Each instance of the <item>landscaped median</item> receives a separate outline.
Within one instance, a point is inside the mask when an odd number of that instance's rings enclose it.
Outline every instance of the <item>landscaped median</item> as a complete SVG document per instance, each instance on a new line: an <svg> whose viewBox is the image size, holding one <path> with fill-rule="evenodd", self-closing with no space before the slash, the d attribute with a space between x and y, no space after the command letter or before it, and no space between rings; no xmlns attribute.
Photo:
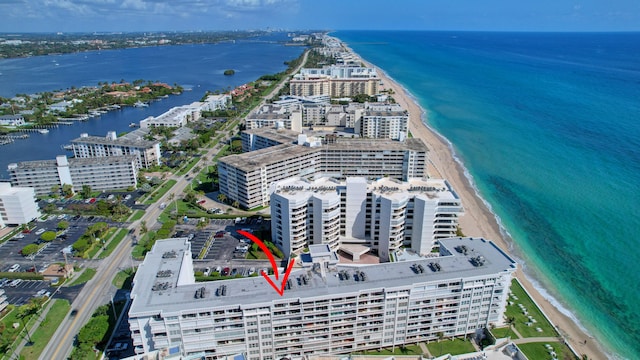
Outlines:
<svg viewBox="0 0 640 360"><path fill-rule="evenodd" d="M144 204L150 205L151 204L155 203L173 187L177 182L176 180L172 179L170 179L163 183L159 188L154 191L144 200Z"/></svg>

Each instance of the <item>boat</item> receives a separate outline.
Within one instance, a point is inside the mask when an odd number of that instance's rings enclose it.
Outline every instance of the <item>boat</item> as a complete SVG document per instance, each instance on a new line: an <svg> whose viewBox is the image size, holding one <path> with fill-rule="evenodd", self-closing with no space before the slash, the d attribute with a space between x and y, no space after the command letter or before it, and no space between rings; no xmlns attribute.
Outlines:
<svg viewBox="0 0 640 360"><path fill-rule="evenodd" d="M132 106L137 107L148 107L148 104L145 103L140 101L138 101Z"/></svg>
<svg viewBox="0 0 640 360"><path fill-rule="evenodd" d="M39 129L38 132L42 133L40 134L45 134L49 133L49 130L47 129Z"/></svg>
<svg viewBox="0 0 640 360"><path fill-rule="evenodd" d="M65 150L67 150L72 151L73 149L73 145L69 144L68 145L64 145L61 147Z"/></svg>
<svg viewBox="0 0 640 360"><path fill-rule="evenodd" d="M129 124L130 129L131 128L137 127L140 126L136 123L133 122Z"/></svg>

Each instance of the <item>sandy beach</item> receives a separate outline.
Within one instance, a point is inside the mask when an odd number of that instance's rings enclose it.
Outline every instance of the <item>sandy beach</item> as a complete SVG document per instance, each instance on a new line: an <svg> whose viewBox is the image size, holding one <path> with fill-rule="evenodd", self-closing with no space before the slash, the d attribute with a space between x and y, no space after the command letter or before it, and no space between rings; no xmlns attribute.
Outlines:
<svg viewBox="0 0 640 360"><path fill-rule="evenodd" d="M378 73L386 89L392 89L394 93L392 97L409 112L410 119L409 129L413 137L422 139L429 149L428 155L430 162L429 166L430 176L444 178L448 180L461 198L466 214L460 218L460 225L465 236L483 237L494 242L508 253L509 247L507 241L501 234L499 226L495 217L476 193L469 180L465 175L463 167L455 161L447 141L423 123L423 117L427 120L423 110L405 90L378 68ZM595 339L586 333L570 318L564 315L537 291L519 267L516 276L534 300L560 332L568 343L580 356L587 355L589 359L608 359ZM362 60L368 66L374 66Z"/></svg>

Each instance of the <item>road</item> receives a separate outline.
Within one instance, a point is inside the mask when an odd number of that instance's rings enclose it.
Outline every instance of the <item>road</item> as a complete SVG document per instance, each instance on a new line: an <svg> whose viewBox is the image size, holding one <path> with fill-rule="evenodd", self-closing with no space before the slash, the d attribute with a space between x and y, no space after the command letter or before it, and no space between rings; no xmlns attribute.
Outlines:
<svg viewBox="0 0 640 360"><path fill-rule="evenodd" d="M71 306L76 312L75 316L67 316L58 327L56 332L39 357L43 360L60 360L67 359L72 349L75 336L99 306L109 302L115 289L112 284L112 279L121 269L129 268L131 263L132 237L130 232L110 256L97 267L97 272L93 279L87 283ZM162 202L169 203L169 198L173 196L177 199L184 191L186 187L190 185L190 181L186 180L187 175L183 176L172 175L169 179L173 179L178 182L155 203L149 206L141 219L132 223L127 229L136 231L142 221L146 222L147 228L152 229L157 224L157 220L163 210L159 208ZM223 146L219 143L209 150L206 155L202 156L196 165L205 166L202 159L210 159L221 150ZM264 97L260 105L264 104L265 100L274 96L284 85L284 80L270 93ZM307 59L308 51L304 55L299 66L295 69L294 73L298 72Z"/></svg>

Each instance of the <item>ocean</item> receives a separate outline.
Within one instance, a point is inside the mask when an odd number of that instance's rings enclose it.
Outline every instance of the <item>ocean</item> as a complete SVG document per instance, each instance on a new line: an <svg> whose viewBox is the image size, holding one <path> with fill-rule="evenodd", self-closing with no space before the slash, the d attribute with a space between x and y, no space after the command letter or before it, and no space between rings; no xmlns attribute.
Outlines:
<svg viewBox="0 0 640 360"><path fill-rule="evenodd" d="M253 81L266 74L272 74L286 70L285 62L297 58L304 51L302 47L284 46L283 42L288 40L286 33L274 33L270 35L226 43L150 47L84 52L60 55L10 59L0 59L0 97L10 98L18 94L29 94L86 86L95 86L100 82L119 82L123 80L131 82L137 79L166 82L171 85L178 84L191 90L175 96L153 102L146 108L123 108L74 125L52 128L48 134L30 133L29 139L17 140L12 144L0 146L0 180L8 180L7 164L21 161L55 159L56 155L72 154L61 148L82 133L105 137L108 131L120 133L132 130L128 124L138 122L149 116L157 116L175 106L185 105L201 99L206 91L226 91L239 85ZM236 74L227 77L223 74L225 69L234 69Z"/></svg>
<svg viewBox="0 0 640 360"><path fill-rule="evenodd" d="M514 254L542 292L551 295L555 305L574 318L607 347L607 351L619 358L636 358L640 350L640 272L636 267L640 258L637 232L640 228L640 80L640 33L527 33L340 31L332 34L345 42L362 57L379 67L408 90L426 111L428 125L448 139L460 161L464 164L478 191L494 212L511 239Z"/></svg>

